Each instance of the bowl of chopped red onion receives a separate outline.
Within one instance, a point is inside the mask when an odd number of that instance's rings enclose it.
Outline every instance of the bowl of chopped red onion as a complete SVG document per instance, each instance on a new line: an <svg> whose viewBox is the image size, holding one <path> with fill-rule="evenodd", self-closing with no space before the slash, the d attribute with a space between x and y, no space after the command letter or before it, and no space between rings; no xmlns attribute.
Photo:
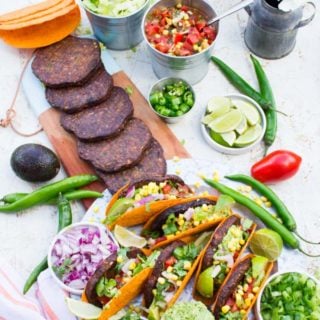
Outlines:
<svg viewBox="0 0 320 320"><path fill-rule="evenodd" d="M81 223L75 223L58 233L50 245L48 256L48 265L51 272L52 276L60 286L67 291L74 294L81 295L85 287L87 282L102 261L118 250L119 246L110 231L104 225L95 223Z"/></svg>

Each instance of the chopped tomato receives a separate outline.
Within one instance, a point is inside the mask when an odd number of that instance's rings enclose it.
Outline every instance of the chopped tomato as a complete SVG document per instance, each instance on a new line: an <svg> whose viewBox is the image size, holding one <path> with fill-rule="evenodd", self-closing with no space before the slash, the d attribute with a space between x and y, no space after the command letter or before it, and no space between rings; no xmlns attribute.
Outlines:
<svg viewBox="0 0 320 320"><path fill-rule="evenodd" d="M216 34L215 30L211 27L205 27L203 30L205 34L207 39L210 40L214 40L216 36Z"/></svg>
<svg viewBox="0 0 320 320"><path fill-rule="evenodd" d="M151 23L147 23L145 27L146 34L149 36L151 36L159 33L160 32L160 28L159 25L155 25Z"/></svg>
<svg viewBox="0 0 320 320"><path fill-rule="evenodd" d="M229 297L226 303L226 305L230 306L231 307L235 304L235 300L231 297Z"/></svg>
<svg viewBox="0 0 320 320"><path fill-rule="evenodd" d="M173 256L170 257L170 258L165 261L165 267L168 268L170 266L174 265L177 261L175 257Z"/></svg>
<svg viewBox="0 0 320 320"><path fill-rule="evenodd" d="M154 47L158 50L163 53L168 53L170 49L170 45L165 43L159 43Z"/></svg>
<svg viewBox="0 0 320 320"><path fill-rule="evenodd" d="M177 44L178 42L182 42L183 40L184 35L179 33L177 33L174 38L174 44Z"/></svg>
<svg viewBox="0 0 320 320"><path fill-rule="evenodd" d="M201 38L201 36L199 32L196 28L191 28L189 33L187 37L187 41L191 44L193 45L199 42Z"/></svg>
<svg viewBox="0 0 320 320"><path fill-rule="evenodd" d="M162 192L165 194L169 194L171 190L172 187L168 184L167 184L162 188Z"/></svg>
<svg viewBox="0 0 320 320"><path fill-rule="evenodd" d="M239 311L239 309L236 303L234 303L231 308L231 312L235 312Z"/></svg>
<svg viewBox="0 0 320 320"><path fill-rule="evenodd" d="M181 7L181 11L187 12L188 10L189 12L189 7L184 5Z"/></svg>
<svg viewBox="0 0 320 320"><path fill-rule="evenodd" d="M201 20L196 23L196 27L200 33L206 26L206 22L203 20Z"/></svg>
<svg viewBox="0 0 320 320"><path fill-rule="evenodd" d="M112 299L104 296L102 297L98 297L98 299L103 306L107 304L107 303Z"/></svg>

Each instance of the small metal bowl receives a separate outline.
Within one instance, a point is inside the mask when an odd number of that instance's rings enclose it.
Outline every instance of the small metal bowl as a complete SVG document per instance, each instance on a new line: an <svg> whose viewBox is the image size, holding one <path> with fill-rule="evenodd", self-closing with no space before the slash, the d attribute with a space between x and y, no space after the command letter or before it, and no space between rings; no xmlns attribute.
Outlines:
<svg viewBox="0 0 320 320"><path fill-rule="evenodd" d="M192 110L195 105L196 101L196 97L195 92L192 86L185 80L180 78L168 77L169 78L165 78L161 79L154 84L149 92L148 97L148 102L150 107L154 113L155 113L163 120L167 123L172 124L179 122L182 119ZM181 81L187 85L192 93L194 98L194 103L192 107L187 112L180 116L175 117L171 117L165 116L157 112L153 107L150 102L150 96L156 91L160 91L167 85L173 84L174 83L178 82Z"/></svg>
<svg viewBox="0 0 320 320"><path fill-rule="evenodd" d="M260 115L261 119L262 132L260 136L257 140L250 144L244 147L230 147L224 146L214 141L211 137L208 130L207 126L201 123L201 130L204 137L208 144L214 149L224 154L238 155L245 153L249 151L259 144L262 140L265 133L266 127L266 119L265 114L262 108L252 99L244 95L240 94L232 94L228 95L225 95L225 97L237 100L241 100L248 103L252 104L256 108ZM206 114L206 110L203 115L204 117Z"/></svg>

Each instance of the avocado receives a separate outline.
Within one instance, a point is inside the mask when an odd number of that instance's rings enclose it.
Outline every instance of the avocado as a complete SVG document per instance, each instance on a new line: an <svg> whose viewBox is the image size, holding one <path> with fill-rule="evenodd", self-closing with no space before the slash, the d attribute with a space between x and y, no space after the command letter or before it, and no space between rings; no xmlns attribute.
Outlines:
<svg viewBox="0 0 320 320"><path fill-rule="evenodd" d="M11 166L16 175L22 179L26 181L33 182L42 182L47 181L55 177L58 173L60 169L60 164L59 160L54 152L46 147L38 144L24 144L15 149L11 156Z"/></svg>

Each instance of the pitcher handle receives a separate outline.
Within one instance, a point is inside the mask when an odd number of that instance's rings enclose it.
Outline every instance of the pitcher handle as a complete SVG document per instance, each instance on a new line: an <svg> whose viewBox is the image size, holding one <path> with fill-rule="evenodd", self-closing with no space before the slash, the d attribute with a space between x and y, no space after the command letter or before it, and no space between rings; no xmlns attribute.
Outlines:
<svg viewBox="0 0 320 320"><path fill-rule="evenodd" d="M313 12L310 17L309 17L305 19L300 21L296 27L297 28L303 27L310 23L313 19L315 17L316 9L316 5L312 2L307 2L304 7L304 8L308 5L313 7Z"/></svg>

